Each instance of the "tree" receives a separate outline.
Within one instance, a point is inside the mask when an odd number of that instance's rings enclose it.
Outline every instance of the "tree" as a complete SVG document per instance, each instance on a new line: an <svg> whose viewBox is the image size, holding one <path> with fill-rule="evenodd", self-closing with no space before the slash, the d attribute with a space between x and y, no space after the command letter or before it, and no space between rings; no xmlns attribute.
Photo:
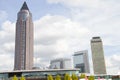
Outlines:
<svg viewBox="0 0 120 80"><path fill-rule="evenodd" d="M88 80L94 80L94 75L93 77L92 75L88 77Z"/></svg>
<svg viewBox="0 0 120 80"><path fill-rule="evenodd" d="M13 80L18 80L18 79L15 74L13 78L11 79Z"/></svg>
<svg viewBox="0 0 120 80"><path fill-rule="evenodd" d="M52 75L48 75L47 80L53 80L53 79Z"/></svg>
<svg viewBox="0 0 120 80"><path fill-rule="evenodd" d="M71 80L78 80L78 76L77 78L76 74L72 74L71 78L73 79Z"/></svg>
<svg viewBox="0 0 120 80"><path fill-rule="evenodd" d="M80 79L85 78L86 78L86 75L85 74L81 74L80 77Z"/></svg>
<svg viewBox="0 0 120 80"><path fill-rule="evenodd" d="M71 80L71 78L69 74L65 74L64 79L65 80Z"/></svg>
<svg viewBox="0 0 120 80"><path fill-rule="evenodd" d="M56 80L61 80L61 78L58 74L55 79Z"/></svg>
<svg viewBox="0 0 120 80"><path fill-rule="evenodd" d="M25 77L23 76L19 79L21 80L25 80Z"/></svg>

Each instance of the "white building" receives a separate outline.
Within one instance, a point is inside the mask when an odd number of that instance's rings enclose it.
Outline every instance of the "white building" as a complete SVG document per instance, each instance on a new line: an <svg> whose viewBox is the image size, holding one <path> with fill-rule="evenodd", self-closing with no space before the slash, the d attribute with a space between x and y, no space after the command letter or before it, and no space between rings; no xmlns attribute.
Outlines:
<svg viewBox="0 0 120 80"><path fill-rule="evenodd" d="M50 69L71 69L72 68L71 59L65 58L58 58L60 59L55 59L50 61Z"/></svg>

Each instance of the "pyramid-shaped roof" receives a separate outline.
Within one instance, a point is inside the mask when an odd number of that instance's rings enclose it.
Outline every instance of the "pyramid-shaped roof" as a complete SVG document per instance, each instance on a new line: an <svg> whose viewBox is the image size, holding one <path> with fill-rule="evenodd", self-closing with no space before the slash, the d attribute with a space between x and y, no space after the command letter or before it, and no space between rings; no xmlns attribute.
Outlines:
<svg viewBox="0 0 120 80"><path fill-rule="evenodd" d="M24 2L22 8L21 6L21 10L29 10L28 6L27 6L26 2Z"/></svg>

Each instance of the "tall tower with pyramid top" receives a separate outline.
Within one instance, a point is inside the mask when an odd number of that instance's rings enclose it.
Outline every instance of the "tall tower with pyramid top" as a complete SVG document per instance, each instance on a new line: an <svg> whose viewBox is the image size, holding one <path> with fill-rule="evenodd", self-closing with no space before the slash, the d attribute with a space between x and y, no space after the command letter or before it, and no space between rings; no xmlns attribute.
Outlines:
<svg viewBox="0 0 120 80"><path fill-rule="evenodd" d="M33 66L33 25L32 16L31 12L30 12L28 7L25 1L23 4L23 5L17 15L16 30L15 45L15 57L14 66L14 70L31 70Z"/></svg>

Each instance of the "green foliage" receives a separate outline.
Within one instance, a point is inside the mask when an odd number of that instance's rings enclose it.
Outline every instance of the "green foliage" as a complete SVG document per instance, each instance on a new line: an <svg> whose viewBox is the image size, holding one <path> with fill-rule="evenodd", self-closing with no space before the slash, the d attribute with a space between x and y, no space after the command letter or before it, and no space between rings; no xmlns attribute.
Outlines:
<svg viewBox="0 0 120 80"><path fill-rule="evenodd" d="M88 80L94 80L94 75L93 77L92 75L88 77Z"/></svg>
<svg viewBox="0 0 120 80"><path fill-rule="evenodd" d="M64 79L65 80L71 80L71 78L69 74L65 74Z"/></svg>
<svg viewBox="0 0 120 80"><path fill-rule="evenodd" d="M61 78L58 74L55 79L56 80L61 80Z"/></svg>
<svg viewBox="0 0 120 80"><path fill-rule="evenodd" d="M11 79L13 80L18 80L18 79L15 74L13 78Z"/></svg>
<svg viewBox="0 0 120 80"><path fill-rule="evenodd" d="M25 80L25 77L23 76L19 79L21 80Z"/></svg>
<svg viewBox="0 0 120 80"><path fill-rule="evenodd" d="M48 75L47 80L53 80L53 79L52 75Z"/></svg>
<svg viewBox="0 0 120 80"><path fill-rule="evenodd" d="M72 76L72 80L78 80L78 78L76 74L72 74L71 78Z"/></svg>
<svg viewBox="0 0 120 80"><path fill-rule="evenodd" d="M85 74L81 74L80 77L80 79L85 78L86 78L86 75Z"/></svg>

